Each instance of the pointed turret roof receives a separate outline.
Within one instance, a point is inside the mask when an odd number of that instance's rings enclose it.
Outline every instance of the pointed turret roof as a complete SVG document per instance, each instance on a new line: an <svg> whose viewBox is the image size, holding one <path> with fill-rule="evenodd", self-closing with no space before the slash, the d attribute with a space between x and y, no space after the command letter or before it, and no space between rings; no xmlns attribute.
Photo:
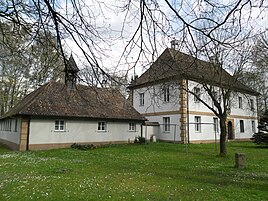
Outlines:
<svg viewBox="0 0 268 201"><path fill-rule="evenodd" d="M79 68L78 68L76 63L74 59L72 53L67 63L66 71L67 69L67 71L76 72L76 73L79 72Z"/></svg>

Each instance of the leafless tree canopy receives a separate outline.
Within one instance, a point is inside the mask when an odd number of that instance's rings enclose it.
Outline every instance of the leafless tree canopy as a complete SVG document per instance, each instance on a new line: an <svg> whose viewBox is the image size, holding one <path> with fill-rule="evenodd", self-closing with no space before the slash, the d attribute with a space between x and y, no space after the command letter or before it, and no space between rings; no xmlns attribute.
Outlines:
<svg viewBox="0 0 268 201"><path fill-rule="evenodd" d="M73 0L67 1L46 0L42 1L36 0L5 0L0 2L0 15L1 21L9 21L15 25L13 26L32 27L32 31L27 33L36 38L40 33L51 33L56 37L57 43L56 49L66 58L66 49L74 48L70 44L70 40L80 50L79 54L83 54L89 66L94 66L93 73L94 75L96 67L105 74L108 65L101 62L106 58L111 58L107 51L115 40L125 40L125 46L123 50L115 50L121 53L121 58L118 62L126 63L129 57L134 57L134 62L128 69L132 68L138 63L139 59L150 61L154 60L162 46L165 46L167 41L174 37L178 38L185 49L190 53L195 54L211 43L217 43L218 45L231 46L240 41L251 33L252 27L252 11L255 15L261 15L265 11L267 2L261 0L257 1L245 0L221 1L216 0L210 1L205 0L193 1L189 0L177 1L172 1L164 0L160 1L152 0L147 1L143 0L137 1L132 0L126 1L117 1L110 3L95 0L87 1L83 0L77 1ZM109 24L110 16L121 15L123 17L117 30ZM199 42L197 37L201 35L206 39Z"/></svg>
<svg viewBox="0 0 268 201"><path fill-rule="evenodd" d="M246 41L255 34L265 30L265 21L267 9L267 1L261 0L231 0L227 1L221 0L171 0L126 0L115 1L83 0L7 0L2 0L0 4L0 23L6 23L25 31L24 35L29 35L31 40L39 39L41 35L55 39L54 49L62 56L65 66L67 66L67 52L83 56L89 69L84 69L88 76L80 77L82 81L103 85L104 81L109 79L115 82L127 81L111 74L113 63L108 60L117 59L117 64L114 69L124 74L122 78L127 78L129 71L136 68L154 61L169 41L174 38L179 40L178 46L180 50L201 59L215 61L222 68L227 69L237 77L246 65ZM221 119L222 141L225 147L226 130L225 126L228 107L227 102L232 90L228 89L222 90L224 108L221 108L221 103L214 99L212 87L204 84L204 88L221 111L217 116ZM222 154L226 155L226 150L223 146ZM127 66L123 71L120 65ZM119 22L111 23L112 19ZM5 41L5 35L1 38ZM121 56L112 57L116 54ZM120 49L118 44L122 44Z"/></svg>

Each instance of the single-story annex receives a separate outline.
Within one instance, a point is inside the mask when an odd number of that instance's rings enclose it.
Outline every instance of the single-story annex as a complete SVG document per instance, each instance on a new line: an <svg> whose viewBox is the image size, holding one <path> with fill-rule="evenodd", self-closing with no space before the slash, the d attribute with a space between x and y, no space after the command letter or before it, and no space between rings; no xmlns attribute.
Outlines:
<svg viewBox="0 0 268 201"><path fill-rule="evenodd" d="M68 61L72 65L67 74L66 81L63 83L52 81L42 86L28 95L13 108L1 117L0 124L0 142L15 150L33 150L57 148L67 147L74 143L89 144L118 143L124 143L130 140L133 141L135 137L141 135L141 126L144 121L142 115L133 108L118 90L107 88L100 88L75 84L76 80L77 67L72 57Z"/></svg>

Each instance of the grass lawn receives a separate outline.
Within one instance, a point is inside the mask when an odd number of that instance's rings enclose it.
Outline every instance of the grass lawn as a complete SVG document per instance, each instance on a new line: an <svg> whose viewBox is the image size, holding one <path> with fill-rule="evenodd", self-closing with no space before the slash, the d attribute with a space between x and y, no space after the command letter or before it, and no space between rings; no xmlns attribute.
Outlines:
<svg viewBox="0 0 268 201"><path fill-rule="evenodd" d="M225 158L216 157L215 144L188 144L188 155L186 151L186 145L166 143L157 143L145 145L116 145L85 151L66 149L43 151L11 152L0 147L0 200L9 200L13 201L26 200L147 200L241 200L268 200L268 148L258 148L254 143L228 143L229 155ZM234 156L235 152L246 153L246 169L234 169Z"/></svg>

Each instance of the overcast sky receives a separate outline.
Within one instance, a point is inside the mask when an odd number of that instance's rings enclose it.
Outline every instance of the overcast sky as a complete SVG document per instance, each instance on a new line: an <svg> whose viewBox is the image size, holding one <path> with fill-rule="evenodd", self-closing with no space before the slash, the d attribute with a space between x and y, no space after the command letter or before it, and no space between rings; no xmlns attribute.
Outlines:
<svg viewBox="0 0 268 201"><path fill-rule="evenodd" d="M124 10L124 1L105 1L105 3L97 3L91 0L92 1L86 1L91 11L91 16L94 16L95 21L93 20L92 22L107 43L101 43L97 44L103 49L103 54L97 55L102 66L112 72L115 71L127 72L125 70L129 69L133 66L137 59L138 51L138 45L136 48L131 54L122 58L122 53L128 42L137 28L139 21L139 2L134 3L128 10ZM246 30L251 30L256 33L267 28L266 26L268 18L267 12L260 12L260 9L256 7L251 10L245 9L242 15L243 17L242 28ZM177 4L178 9L181 5L180 12L188 22L195 17L194 15L202 13L202 11L208 9L207 4L198 4L199 1L179 1L183 4ZM174 28L174 33L170 32L168 36L166 35L156 34L157 38L159 51L159 55L165 48L170 46L170 39L179 37L180 33L175 32L181 29L179 23L176 31ZM69 54L72 53L77 57L77 64L81 67L84 62L84 59L80 50L70 39L65 41L65 46ZM146 58L141 58L135 69L137 75L139 75L147 68L146 63L148 64L150 57ZM162 6L161 10L172 17L171 11L167 8L161 0L158 5ZM217 1L222 3L232 2L232 0L227 1ZM134 73L134 69L131 69L130 74ZM92 20L89 16L88 20ZM174 25L177 21L174 21ZM124 32L121 32L123 28Z"/></svg>

